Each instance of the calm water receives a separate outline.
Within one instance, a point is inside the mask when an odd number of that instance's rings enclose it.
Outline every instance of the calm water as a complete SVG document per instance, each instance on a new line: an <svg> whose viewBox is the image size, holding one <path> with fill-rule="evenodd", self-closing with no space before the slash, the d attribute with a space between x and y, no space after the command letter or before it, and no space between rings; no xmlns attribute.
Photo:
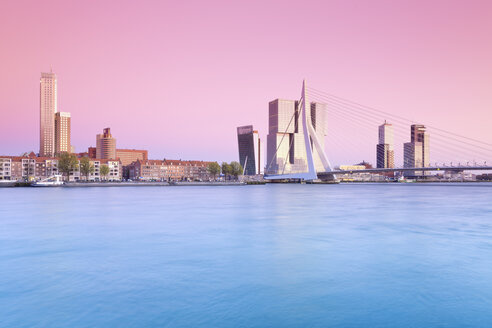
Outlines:
<svg viewBox="0 0 492 328"><path fill-rule="evenodd" d="M490 327L492 323L492 184L431 185L401 184L356 184L350 185L284 185L233 187L147 187L66 189L0 188L0 327Z"/></svg>

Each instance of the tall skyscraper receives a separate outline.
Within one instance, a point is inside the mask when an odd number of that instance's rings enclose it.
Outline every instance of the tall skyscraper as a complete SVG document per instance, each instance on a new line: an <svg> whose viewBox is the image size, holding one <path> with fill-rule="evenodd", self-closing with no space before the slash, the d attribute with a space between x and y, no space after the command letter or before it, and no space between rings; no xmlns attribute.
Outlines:
<svg viewBox="0 0 492 328"><path fill-rule="evenodd" d="M96 155L97 159L116 159L116 139L112 137L110 132L110 128L106 128L103 130L103 134L98 134L96 137Z"/></svg>
<svg viewBox="0 0 492 328"><path fill-rule="evenodd" d="M64 112L56 112L55 115L55 153L58 154L62 152L71 152L71 136L70 138L71 130L71 117L70 113Z"/></svg>
<svg viewBox="0 0 492 328"><path fill-rule="evenodd" d="M379 127L379 141L377 147L377 168L394 168L394 142L393 125L386 122Z"/></svg>
<svg viewBox="0 0 492 328"><path fill-rule="evenodd" d="M404 144L404 167L429 167L430 149L430 141L429 136L424 125L411 125L411 141ZM407 172L406 176L407 175L422 175L423 171L417 171L415 172Z"/></svg>
<svg viewBox="0 0 492 328"><path fill-rule="evenodd" d="M261 141L259 137L258 131L254 130L252 124L247 126L242 126L237 128L239 159L240 164L243 166L245 175L252 175L261 174L263 171L262 159L261 153L262 149L261 145Z"/></svg>
<svg viewBox="0 0 492 328"><path fill-rule="evenodd" d="M426 133L426 129L424 125L412 125L411 128L411 142L421 142L422 144L422 165L423 167L427 167L429 166L430 158L430 144L429 135L430 134Z"/></svg>
<svg viewBox="0 0 492 328"><path fill-rule="evenodd" d="M267 137L267 158L266 169L268 174L297 173L308 171L308 166L307 159L301 114L298 101L279 99L269 102L269 133ZM324 148L324 143L326 120L325 122L326 115L325 104L311 102L310 108L307 112L307 119L310 119L319 141L322 148ZM314 146L313 151L314 164L317 171L325 171L320 156Z"/></svg>
<svg viewBox="0 0 492 328"><path fill-rule="evenodd" d="M49 73L41 73L40 86L40 146L39 155L45 157L50 157L54 156L55 150L55 114L57 111L57 76L52 71Z"/></svg>

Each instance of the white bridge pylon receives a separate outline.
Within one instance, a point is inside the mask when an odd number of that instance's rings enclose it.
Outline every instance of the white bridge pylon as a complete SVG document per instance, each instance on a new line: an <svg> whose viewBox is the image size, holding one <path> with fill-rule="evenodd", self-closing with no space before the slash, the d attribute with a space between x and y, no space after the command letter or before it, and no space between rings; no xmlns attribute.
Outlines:
<svg viewBox="0 0 492 328"><path fill-rule="evenodd" d="M309 115L306 109L307 108L311 111L311 106L306 93L306 82L304 79L301 94L301 99L300 103L305 147L306 151L306 156L308 171L306 172L293 173L274 175L265 175L265 179L271 180L282 179L291 179L314 180L318 179L313 156L313 149L315 149L320 159L324 169L324 173L332 171L332 167L320 142Z"/></svg>

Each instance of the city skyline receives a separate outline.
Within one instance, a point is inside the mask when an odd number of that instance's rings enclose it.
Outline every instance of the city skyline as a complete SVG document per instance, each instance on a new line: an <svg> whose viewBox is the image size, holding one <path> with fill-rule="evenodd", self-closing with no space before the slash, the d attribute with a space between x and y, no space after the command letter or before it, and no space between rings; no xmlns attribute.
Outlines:
<svg viewBox="0 0 492 328"><path fill-rule="evenodd" d="M246 166L248 157L254 158L254 167L244 168L244 174L248 175L259 174L264 168L267 174L283 174L307 172L307 160L304 143L303 128L300 123L300 102L295 100L277 99L269 103L269 126L267 142L267 162L261 155L260 137L257 130L253 130L252 125L237 127L239 147L239 161ZM89 146L87 152L76 152L71 144L71 115L67 112L58 112L57 103L57 77L51 68L50 73L41 73L40 88L40 149L38 156L52 158L64 152L73 153L91 158L118 160L120 152L127 165L136 160L148 157L148 150L124 149L116 149L116 139L111 134L109 127L103 129L103 134L96 134L96 147ZM306 120L311 122L313 131L318 137L311 136L311 145L314 157L314 170L322 172L330 169L329 159L325 153L325 138L329 129L326 123L329 109L347 106L345 110L353 110L354 102L334 96L335 102L333 96L316 89L308 92L316 98L324 99L323 102L310 102ZM411 124L410 142L403 142L402 168L430 167L430 150L429 135L425 126L421 124ZM377 168L395 168L395 162L393 125L384 120L383 124L378 126L378 140L375 163ZM462 138L473 140L453 133L436 129L449 134L446 139ZM402 120L402 118L370 107L364 107L369 110L378 112ZM303 84L302 98L309 97L305 86L306 82L304 79ZM254 139L248 140L246 129ZM445 149L454 146L446 142ZM336 164L340 166L349 166L352 164ZM289 139L282 145L285 136ZM407 172L408 176L416 173ZM355 104L357 108L364 105ZM321 148L315 149L314 144ZM323 152L322 157L317 151ZM361 152L355 151L356 156ZM444 161L441 166L445 166Z"/></svg>
<svg viewBox="0 0 492 328"><path fill-rule="evenodd" d="M109 127L103 129L103 134L96 134L96 147L89 146L87 152L76 152L71 144L71 115L67 112L58 112L57 105L57 77L51 68L50 73L41 73L40 88L40 150L37 156L44 157L54 157L63 152L75 153L81 156L85 155L91 158L110 159L118 159L118 151L122 154L126 161L147 158L148 150L124 149L116 149L116 139L112 137ZM269 129L267 141L267 149L272 148L267 154L267 162L263 163L260 153L259 134L257 130L253 131L252 126L243 126L237 128L239 140L241 130L247 128L254 134L258 144L254 149L256 166L251 172L266 170L272 162L276 168L270 174L279 170L285 171L284 167L288 167L287 171L300 172L306 170L305 154L301 146L303 137L298 114L290 115L298 110L299 101L280 99L269 102ZM410 142L403 142L402 167L428 167L430 163L429 135L424 124L411 124ZM395 168L394 141L393 125L384 120L383 124L378 127L378 140L375 163L377 168ZM313 93L316 98L320 97L326 100L322 102L310 102L310 109L308 113L308 118L312 123L318 137L321 149L325 150L325 140L327 128L326 120L328 111L332 106L340 107L339 99L330 106L325 101L329 103L334 101L318 90ZM317 151L313 150L315 167L318 172L325 170ZM290 150L274 163L273 158L274 148L284 154L286 149ZM241 150L241 141L239 147L239 161L242 162L248 158ZM288 143L279 148L285 132L289 135ZM438 129L440 132L450 133L456 137L474 140ZM341 106L346 106L350 110L350 106L344 99ZM272 133L277 135L277 140L271 140ZM403 118L385 113L400 120ZM281 161L288 160L287 166ZM365 107L372 111L377 109ZM337 164L344 166L352 164ZM54 149L53 153L48 151Z"/></svg>
<svg viewBox="0 0 492 328"><path fill-rule="evenodd" d="M10 14L2 20L2 44L10 45L0 55L0 64L11 79L0 81L2 121L0 135L3 139L14 134L19 122L23 124L24 135L8 144L2 143L0 153L18 153L37 149L38 75L52 64L59 77L58 83L60 108L71 113L76 123L72 124L72 141L76 151L82 151L93 142L93 136L109 125L120 142L139 149L147 149L158 158L165 157L229 160L237 159L233 127L254 123L262 139L266 140L265 104L274 97L295 99L299 96L298 81L305 78L315 87L413 119L425 118L426 125L440 127L487 142L492 141L483 117L489 118L492 98L488 91L492 76L490 26L487 13L492 8L490 3L476 2L472 5L450 2L429 4L423 1L406 4L379 1L370 3L349 4L340 2L310 3L279 7L276 3L240 5L238 9L219 3L187 5L170 3L138 5L123 2L115 13L105 4L59 4L30 2L28 6L13 2L6 3L4 12L18 13L22 19ZM303 37L318 50L298 53L290 48ZM358 159L374 160L373 143L362 148ZM345 163L341 147L330 151L335 163ZM185 13L195 22L189 26L176 19ZM42 17L55 12L57 19L46 22ZM456 115L464 110L468 116L457 122ZM180 136L179 143L165 143L176 135ZM204 136L200 132L205 125L209 131ZM109 16L113 20L109 27L105 23ZM85 45L82 49L76 40L83 40ZM272 18L278 9L283 15ZM131 13L133 18L129 24L126 18ZM315 22L321 19L325 23L321 26ZM14 36L5 31L17 31ZM295 28L291 21L299 21Z"/></svg>

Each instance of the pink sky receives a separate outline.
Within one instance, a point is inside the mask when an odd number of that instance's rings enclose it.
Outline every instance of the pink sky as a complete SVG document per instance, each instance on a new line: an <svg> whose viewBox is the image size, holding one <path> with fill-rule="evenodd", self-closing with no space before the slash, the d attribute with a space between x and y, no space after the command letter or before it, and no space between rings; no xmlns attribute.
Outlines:
<svg viewBox="0 0 492 328"><path fill-rule="evenodd" d="M0 79L0 154L14 154L39 149L39 79L41 71L48 71L51 65L58 76L59 110L72 112L72 142L78 152L95 144L95 135L110 126L119 148L147 148L151 158L199 159L206 160L237 160L236 126L252 123L266 142L268 102L278 97L292 99L299 97L302 79L306 78L310 86L406 117L492 143L492 1L298 1L291 4L286 1L106 1L2 1L0 11L0 65L4 78ZM370 148L362 148L356 158L373 158L376 140ZM344 149L328 149L328 153L343 162Z"/></svg>

